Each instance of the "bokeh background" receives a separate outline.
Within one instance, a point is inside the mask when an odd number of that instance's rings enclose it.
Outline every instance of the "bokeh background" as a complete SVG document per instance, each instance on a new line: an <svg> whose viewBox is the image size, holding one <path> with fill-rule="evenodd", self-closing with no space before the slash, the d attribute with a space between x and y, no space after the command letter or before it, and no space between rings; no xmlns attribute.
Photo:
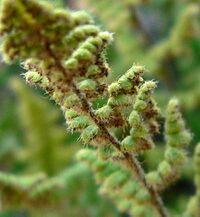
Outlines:
<svg viewBox="0 0 200 217"><path fill-rule="evenodd" d="M0 217L108 217L129 216L125 213L120 213L106 196L100 195L92 173L87 166L76 161L75 155L82 145L79 140L79 135L67 132L65 122L62 114L58 107L41 90L28 87L23 80L23 70L18 62L8 67L1 60L0 65ZM155 97L164 113L166 104L171 97L175 96L179 98L187 124L193 133L192 145L188 153L189 160L183 171L183 177L166 192L163 196L168 207L174 213L182 211L187 203L187 197L194 193L192 162L192 153L196 143L200 141L200 14L200 0L182 0L70 0L48 0L57 6L78 10L83 9L91 13L98 24L102 29L113 32L115 40L109 49L107 57L112 70L109 80L114 80L124 73L134 63L146 66L149 71L145 76L146 79L155 79L159 82ZM4 172L9 173L10 183L17 183L20 190L20 184L29 186L29 178L35 176L37 182L44 176L50 180L47 193L36 200L30 201L26 199L26 194L9 186L4 186ZM161 134L157 139L157 148L141 157L145 168L153 169L162 158L164 145ZM175 191L177 196L173 195Z"/></svg>

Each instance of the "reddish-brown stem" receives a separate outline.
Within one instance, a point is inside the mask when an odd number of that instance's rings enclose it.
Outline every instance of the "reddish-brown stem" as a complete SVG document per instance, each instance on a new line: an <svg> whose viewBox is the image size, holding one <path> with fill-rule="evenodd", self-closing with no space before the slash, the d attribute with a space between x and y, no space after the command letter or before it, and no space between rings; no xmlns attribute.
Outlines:
<svg viewBox="0 0 200 217"><path fill-rule="evenodd" d="M73 90L79 98L81 103L84 108L90 115L90 116L99 128L104 135L110 142L124 157L127 167L136 175L138 179L145 187L149 192L150 194L152 203L160 215L162 217L167 217L169 216L159 195L152 185L151 187L147 182L145 175L145 173L141 166L139 161L133 156L129 153L122 151L120 144L120 143L108 130L101 121L96 116L93 110L89 104L85 95L81 93L74 83L72 83L72 86Z"/></svg>
<svg viewBox="0 0 200 217"><path fill-rule="evenodd" d="M161 198L158 193L153 186L149 185L147 182L144 171L136 157L131 154L127 152L124 152L121 148L120 142L111 134L105 125L96 115L93 109L90 105L85 95L77 88L76 84L72 81L68 84L72 86L72 90L78 97L81 103L83 109L89 114L91 118L99 128L106 139L121 153L124 158L126 164L129 169L138 179L144 186L148 191L151 197L152 204L155 208L161 217L169 217L169 216L166 209L165 208ZM46 49L49 54L55 61L57 66L65 76L67 73L57 57L52 51L48 43L46 41Z"/></svg>

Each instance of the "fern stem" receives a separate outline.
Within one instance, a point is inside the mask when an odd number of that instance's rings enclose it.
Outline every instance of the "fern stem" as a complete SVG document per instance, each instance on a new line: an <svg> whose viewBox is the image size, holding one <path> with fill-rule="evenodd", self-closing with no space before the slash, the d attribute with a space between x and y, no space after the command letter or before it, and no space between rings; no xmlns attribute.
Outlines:
<svg viewBox="0 0 200 217"><path fill-rule="evenodd" d="M152 203L157 210L161 217L167 217L169 216L166 209L165 208L163 202L161 198L157 192L152 186L148 185L147 180L146 180L144 171L141 166L139 161L133 156L130 153L124 152L121 149L120 142L112 135L111 134L101 121L96 116L93 110L89 104L85 95L81 93L74 83L72 83L73 90L79 98L83 108L90 114L90 116L105 136L112 144L124 157L126 163L129 168L137 177L139 180L149 192L151 196L151 199Z"/></svg>
<svg viewBox="0 0 200 217"><path fill-rule="evenodd" d="M90 105L86 97L83 93L81 93L74 82L66 80L66 82L70 85L71 85L73 91L78 97L81 103L82 107L90 116L97 126L98 126L102 133L105 137L124 157L125 162L133 174L137 176L138 179L144 186L148 191L151 197L152 204L160 215L160 217L169 217L169 215L165 207L164 206L163 202L157 191L155 190L153 186L149 185L148 184L145 175L145 173L138 160L128 152L124 152L121 148L120 143L109 131L104 124L96 115ZM63 74L66 75L67 73L57 57L51 49L51 48L47 40L44 40L46 45L46 50L48 53L50 57L54 58L56 64Z"/></svg>
<svg viewBox="0 0 200 217"><path fill-rule="evenodd" d="M158 193L154 188L154 187L148 184L145 175L145 173L139 162L136 157L129 153L122 150L121 147L120 143L115 136L112 135L107 128L104 123L98 118L90 105L86 96L78 89L76 85L73 81L73 78L69 78L68 74L66 70L62 65L58 56L55 54L50 45L50 42L46 38L41 35L40 34L41 27L39 26L34 26L36 31L38 31L39 36L40 35L43 42L45 46L45 50L49 57L54 59L55 60L55 64L59 70L63 73L64 77L63 81L71 87L73 92L76 94L80 101L82 108L91 118L99 128L102 134L105 138L107 140L121 153L124 158L124 161L126 165L144 186L148 191L151 197L151 202L161 217L169 217L169 216L166 209L165 208L161 198Z"/></svg>
<svg viewBox="0 0 200 217"><path fill-rule="evenodd" d="M149 185L148 184L145 175L145 173L141 166L139 161L133 156L129 153L128 152L124 152L121 148L120 143L109 131L104 124L95 114L88 101L86 97L83 93L80 92L76 85L72 80L70 84L74 93L77 95L81 103L82 107L90 116L97 126L98 126L102 133L105 137L124 157L126 164L134 175L136 175L138 179L144 186L148 191L151 197L152 204L160 215L160 217L169 217L169 215L165 207L164 206L163 202L157 191L155 190L153 186ZM49 54L55 61L57 66L61 71L64 75L67 74L64 67L61 65L59 60L56 55L55 56L51 49L48 42L46 40L46 49Z"/></svg>
<svg viewBox="0 0 200 217"><path fill-rule="evenodd" d="M136 175L138 179L144 186L148 191L151 197L152 204L160 215L160 217L169 217L169 215L165 207L161 198L158 193L154 188L154 187L148 184L145 175L145 173L138 160L128 152L124 152L121 148L120 143L109 131L104 124L95 114L88 101L86 97L83 93L80 92L76 85L72 80L70 84L74 93L77 95L81 103L82 107L90 116L97 126L98 126L102 133L109 142L121 153L124 158L126 164L134 175ZM65 68L61 65L59 59L54 54L51 49L47 41L46 44L46 49L49 54L55 61L57 66L61 71L64 74L66 74Z"/></svg>

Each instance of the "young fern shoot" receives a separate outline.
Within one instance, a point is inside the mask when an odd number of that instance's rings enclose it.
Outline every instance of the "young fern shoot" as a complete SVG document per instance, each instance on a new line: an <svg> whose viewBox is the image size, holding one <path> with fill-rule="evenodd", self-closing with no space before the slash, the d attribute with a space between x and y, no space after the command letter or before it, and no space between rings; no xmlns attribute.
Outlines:
<svg viewBox="0 0 200 217"><path fill-rule="evenodd" d="M112 34L108 32L102 32L100 28L95 25L91 17L83 11L73 12L62 9L56 9L51 5L45 2L33 0L3 0L1 5L0 32L2 39L1 51L6 62L10 63L16 60L20 60L25 70L24 76L28 84L40 87L60 106L65 116L69 130L79 132L83 143L95 146L95 148L82 151L79 155L79 159L89 162L102 186L101 192L108 192L120 209L125 210L135 217L151 216L170 217L158 192L172 181L170 177L175 173L184 162L185 157L184 147L190 143L190 134L185 128L183 120L179 112L176 99L169 102L167 113L165 130L166 134L167 148L164 161L159 165L158 170L146 174L137 158L138 153L154 148L153 135L159 132L159 126L157 122L160 112L152 96L153 91L156 87L156 81L144 81L142 77L146 70L144 67L135 65L116 81L108 86L106 78L110 70L105 57L105 50L112 41ZM122 128L126 126L130 127L130 132L121 141L114 132L112 128ZM101 97L108 100L101 108L94 108L93 103Z"/></svg>

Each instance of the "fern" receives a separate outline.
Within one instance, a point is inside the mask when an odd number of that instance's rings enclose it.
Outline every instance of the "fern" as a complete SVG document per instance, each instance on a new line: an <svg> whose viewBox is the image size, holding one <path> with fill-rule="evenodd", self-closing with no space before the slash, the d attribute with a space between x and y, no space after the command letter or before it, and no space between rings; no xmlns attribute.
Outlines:
<svg viewBox="0 0 200 217"><path fill-rule="evenodd" d="M116 47L114 60L111 60L112 66L116 74L121 74L123 69L129 66L132 60L141 63L148 67L149 71L148 76L152 76L160 80L164 90L157 92L159 102L170 98L168 91L175 93L181 100L183 106L188 110L196 109L199 105L199 66L198 62L191 67L191 62L194 62L199 53L195 51L193 46L199 44L199 33L200 29L199 20L199 8L198 1L130 1L104 1L92 0L83 1L79 0L84 7L98 15L101 22L105 25L107 29L116 33L116 39L115 43Z"/></svg>
<svg viewBox="0 0 200 217"><path fill-rule="evenodd" d="M31 205L34 206L40 202L38 201L43 201L41 207L48 203L52 200L45 196L56 194L62 196L62 191L67 192L68 186L72 183L74 179L79 178L85 174L89 175L89 171L86 165L76 164L68 169L63 170L60 174L57 174L53 177L48 178L46 174L42 173L33 175L16 175L4 172L0 172L0 179L1 193L3 196L2 203L3 205L12 207L13 204L19 203L19 201L23 204Z"/></svg>
<svg viewBox="0 0 200 217"><path fill-rule="evenodd" d="M158 192L164 189L176 179L181 167L185 163L186 157L185 150L191 140L191 134L186 128L179 109L178 101L174 99L170 100L167 109L165 125L165 134L167 146L163 160L156 170L146 173L138 159L138 155L155 147L154 136L160 132L158 118L162 115L153 97L153 92L157 85L156 81L145 81L142 77L146 70L143 66L134 65L116 81L108 85L106 77L110 71L105 55L105 50L113 39L110 32L102 32L100 28L95 25L92 18L86 13L81 11L73 12L61 9L56 9L48 3L32 0L4 0L2 3L0 23L0 34L2 38L2 53L5 61L9 63L15 60L23 61L23 67L27 72L23 74L28 84L41 87L61 108L65 116L68 130L78 132L84 144L91 144L90 149L82 151L78 158L89 163L102 187L100 192L106 192L113 199L120 210L127 211L133 216L160 216L165 217L170 216ZM114 129L125 129L130 131L120 139ZM101 107L95 107L95 101L100 98L105 99L106 103ZM189 211L189 216L195 216L198 209L198 203L193 203L193 213ZM197 181L197 195L198 193L198 179Z"/></svg>

